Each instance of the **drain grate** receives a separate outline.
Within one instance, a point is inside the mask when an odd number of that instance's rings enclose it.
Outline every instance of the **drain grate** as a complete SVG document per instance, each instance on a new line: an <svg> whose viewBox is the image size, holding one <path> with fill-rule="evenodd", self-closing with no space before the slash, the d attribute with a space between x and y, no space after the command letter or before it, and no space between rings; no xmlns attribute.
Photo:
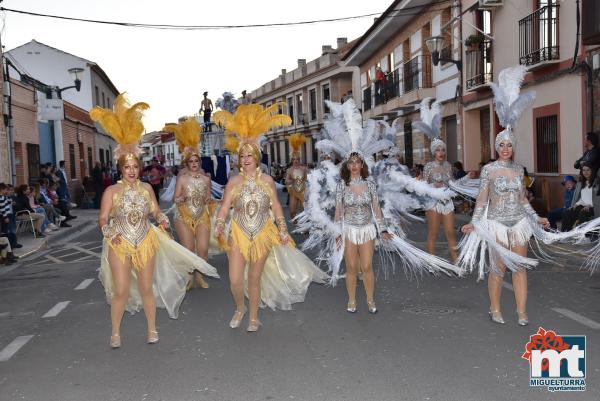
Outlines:
<svg viewBox="0 0 600 401"><path fill-rule="evenodd" d="M463 312L467 311L468 309L463 307L463 308L447 306L435 305L417 305L403 308L403 311L417 315L445 315Z"/></svg>

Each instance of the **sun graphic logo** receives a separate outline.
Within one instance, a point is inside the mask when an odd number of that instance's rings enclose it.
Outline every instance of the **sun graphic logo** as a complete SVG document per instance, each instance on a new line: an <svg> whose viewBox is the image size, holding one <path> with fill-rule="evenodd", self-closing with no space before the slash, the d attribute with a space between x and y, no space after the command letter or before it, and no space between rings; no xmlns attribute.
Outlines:
<svg viewBox="0 0 600 401"><path fill-rule="evenodd" d="M526 345L522 358L528 360L530 364L530 387L547 387L549 391L585 391L586 387L585 377L586 365L586 337L582 335L566 335L560 336L551 330L546 331L544 328L540 327L537 333L530 336L530 340Z"/></svg>

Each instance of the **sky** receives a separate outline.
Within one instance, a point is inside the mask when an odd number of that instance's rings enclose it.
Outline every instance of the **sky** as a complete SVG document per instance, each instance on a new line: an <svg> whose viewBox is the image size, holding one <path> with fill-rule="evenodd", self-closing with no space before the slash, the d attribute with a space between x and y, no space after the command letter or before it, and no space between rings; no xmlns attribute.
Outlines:
<svg viewBox="0 0 600 401"><path fill-rule="evenodd" d="M321 55L321 46L327 44L335 46L337 37L347 37L349 41L361 36L373 23L373 17L341 22L334 22L300 26L230 29L226 30L178 31L135 28L67 21L2 12L0 18L2 43L6 52L33 39L100 64L120 92L127 91L131 102L145 101L151 106L144 119L147 131L159 130L167 122L176 121L179 116L196 114L205 89L214 103L224 91L231 91L238 97L245 88L249 92L278 76L282 69L293 70L297 65L297 59L303 58L309 61ZM4 0L0 6L20 10L88 19L143 23L187 25L231 25L290 22L343 17L383 12L393 0L327 0L278 1L270 0L241 1L142 0Z"/></svg>

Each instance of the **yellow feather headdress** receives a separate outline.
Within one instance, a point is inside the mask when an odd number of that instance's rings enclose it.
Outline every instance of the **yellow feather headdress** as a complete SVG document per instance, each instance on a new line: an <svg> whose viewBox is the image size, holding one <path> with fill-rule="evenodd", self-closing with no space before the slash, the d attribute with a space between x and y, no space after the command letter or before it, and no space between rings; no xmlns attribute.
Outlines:
<svg viewBox="0 0 600 401"><path fill-rule="evenodd" d="M238 137L231 133L227 133L225 136L224 141L224 145L225 147L228 151L232 155L237 153L240 143L240 141Z"/></svg>
<svg viewBox="0 0 600 401"><path fill-rule="evenodd" d="M294 134L293 134L288 137L288 141L292 150L290 155L299 157L300 155L300 147L307 142L307 138L302 134L300 133L296 133Z"/></svg>
<svg viewBox="0 0 600 401"><path fill-rule="evenodd" d="M193 155L199 156L199 151L198 146L201 139L201 128L197 120L192 116L177 124L171 123L164 126L162 131L173 133L175 134L175 138L179 146L179 149L182 154L184 162Z"/></svg>
<svg viewBox="0 0 600 401"><path fill-rule="evenodd" d="M279 108L285 106L285 103L278 102L266 108L256 104L243 104L238 107L235 114L225 111L219 111L214 114L214 121L225 128L228 133L233 133L237 135L240 141L238 148L245 143L252 143L258 145L258 141L259 137L271 128L290 125L292 121L290 117L279 113Z"/></svg>
<svg viewBox="0 0 600 401"><path fill-rule="evenodd" d="M94 122L98 122L115 140L119 144L114 152L115 160L124 155L131 154L138 158L142 152L139 143L144 132L144 126L142 122L143 112L149 108L148 103L139 102L131 106L125 96L124 92L115 99L112 110L99 107L94 107L89 113L90 117Z"/></svg>

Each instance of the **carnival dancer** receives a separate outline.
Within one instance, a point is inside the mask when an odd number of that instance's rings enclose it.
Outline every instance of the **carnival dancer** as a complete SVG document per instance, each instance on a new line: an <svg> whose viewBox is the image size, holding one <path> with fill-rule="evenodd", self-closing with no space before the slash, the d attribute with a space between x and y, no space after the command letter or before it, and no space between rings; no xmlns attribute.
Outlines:
<svg viewBox="0 0 600 401"><path fill-rule="evenodd" d="M520 95L520 87L527 69L521 66L501 70L498 78L499 84L492 84L496 105L496 110L500 123L505 129L496 136L495 147L498 154L498 160L483 166L480 178L480 188L471 222L463 226L461 231L467 235L461 240L459 263L470 271L477 265L475 259L480 245L479 276L480 280L488 273L488 289L490 300L489 317L494 323L505 324L500 308L500 299L504 273L506 268L511 269L518 317L518 325L525 326L529 321L526 311L527 291L527 275L526 268L535 266L537 261L527 258L528 243L532 235L539 236L541 227L549 228L548 220L537 215L529 203L525 195L524 176L523 167L513 161L513 154L517 143L517 139L513 130L521 114L535 100L535 93L531 91ZM490 253L486 263L485 246L481 244L486 243Z"/></svg>
<svg viewBox="0 0 600 401"><path fill-rule="evenodd" d="M183 171L177 175L174 194L175 212L174 224L181 244L205 260L208 260L211 223L210 216L211 190L211 179L209 175L205 174L201 167L200 153L198 147L201 137L201 127L195 118L188 118L177 124L167 124L162 131L174 133L182 156ZM197 284L202 288L210 288L200 272L191 273L188 290L192 289L194 285L193 277L195 274Z"/></svg>
<svg viewBox="0 0 600 401"><path fill-rule="evenodd" d="M159 341L156 327L156 306L166 308L171 318L177 318L179 306L185 295L187 282L191 271L198 270L207 275L218 277L216 270L202 259L178 244L165 232L169 227L169 220L160 210L151 186L139 180L141 164L139 142L144 131L141 120L143 111L150 107L145 103L137 103L130 107L122 93L115 100L112 110L95 107L89 112L92 120L99 123L119 144L114 153L121 171L123 179L116 184L109 186L102 197L100 214L98 220L104 239L99 277L105 289L107 300L111 307L112 333L109 346L116 348L121 347L120 327L123 314L125 309L132 313L139 311L143 305L147 321L147 341L150 345ZM159 224L159 229L150 223L151 217Z"/></svg>
<svg viewBox="0 0 600 401"><path fill-rule="evenodd" d="M423 180L436 188L448 188L449 182L452 178L452 166L446 159L446 144L440 139L441 117L441 104L437 101L430 105L431 98L424 98L420 105L420 113L421 121L414 121L412 125L431 139L430 150L434 160L426 164L423 170ZM427 248L430 254L435 254L435 245L438 235L440 222L443 226L451 258L454 263L457 258L456 239L454 231L455 227L454 203L451 198L435 202L426 209L426 216L428 229Z"/></svg>
<svg viewBox="0 0 600 401"><path fill-rule="evenodd" d="M290 218L292 219L296 216L296 212L304 209L304 194L306 182L307 172L306 166L301 164L301 155L300 148L306 141L306 137L300 133L289 135L288 140L292 150L291 155L291 165L288 169L285 176L285 181L289 197L289 208Z"/></svg>
<svg viewBox="0 0 600 401"><path fill-rule="evenodd" d="M427 271L434 273L458 273L456 267L415 247L407 241L396 217L419 204L412 194L403 196L396 191L409 189L420 196L434 196L440 198L449 196L446 189L433 189L428 185L404 174L401 168L383 160L376 165L371 155L390 149L394 142L377 134L382 123L370 120L363 130L362 117L353 100L349 99L342 104L326 101L331 113L324 125L328 138L320 140L315 146L322 152L336 152L343 159L337 180L330 180L328 172L319 170L309 173L306 212L298 216L298 230L310 230L307 243L321 247L319 258L327 261L331 275L331 285L344 276L340 273L342 258L346 267L345 277L348 295L347 311L354 314L357 310L356 295L357 274L362 269L369 313L377 313L374 295L373 255L376 244L383 257L383 276L394 269L392 254L398 254L408 274L417 274ZM333 222L326 211L331 202L322 197L334 193L335 215ZM334 192L330 190L331 181L337 182ZM380 173L377 177L371 177L369 170ZM380 191L381 187L390 188L390 191ZM383 194L383 200L383 209L379 203Z"/></svg>
<svg viewBox="0 0 600 401"><path fill-rule="evenodd" d="M272 308L290 309L292 303L302 302L311 281L324 283L327 275L316 267L308 257L296 249L293 241L288 233L282 207L278 199L275 184L271 177L261 172L260 166L261 154L258 142L259 136L272 127L289 125L291 121L288 116L277 114L281 104L277 103L265 109L258 104L240 105L234 114L224 111L215 113L215 120L227 130L229 134L235 133L240 141L237 152L240 169L239 174L231 178L226 187L222 204L216 221L215 236L228 239L222 241L228 250L230 285L236 308L230 323L231 328L238 328L245 313L244 294L245 280L249 302L249 318L248 333L259 329L258 310L260 302ZM233 211L229 230L226 230L226 217L231 206Z"/></svg>

